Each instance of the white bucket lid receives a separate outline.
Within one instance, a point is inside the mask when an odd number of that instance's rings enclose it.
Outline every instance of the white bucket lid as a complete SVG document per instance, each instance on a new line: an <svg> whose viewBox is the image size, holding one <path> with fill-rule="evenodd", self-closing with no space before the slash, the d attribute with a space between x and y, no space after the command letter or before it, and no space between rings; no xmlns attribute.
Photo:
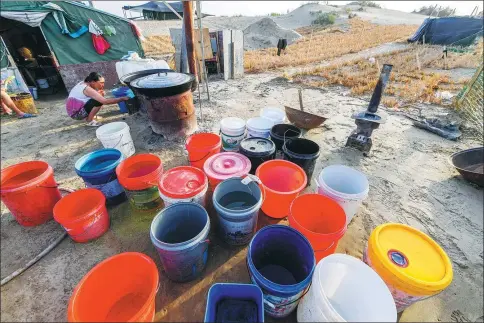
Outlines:
<svg viewBox="0 0 484 323"><path fill-rule="evenodd" d="M249 119L247 122L247 127L256 130L268 131L269 130L273 127L274 123L274 122L269 119L261 117L256 117Z"/></svg>
<svg viewBox="0 0 484 323"><path fill-rule="evenodd" d="M220 121L220 125L221 129L234 130L232 131L244 130L246 126L246 122L243 119L235 117L227 117L229 118L225 118Z"/></svg>
<svg viewBox="0 0 484 323"><path fill-rule="evenodd" d="M260 116L271 120L274 122L282 122L284 121L286 116L285 111L279 108L275 107L266 107L260 110Z"/></svg>

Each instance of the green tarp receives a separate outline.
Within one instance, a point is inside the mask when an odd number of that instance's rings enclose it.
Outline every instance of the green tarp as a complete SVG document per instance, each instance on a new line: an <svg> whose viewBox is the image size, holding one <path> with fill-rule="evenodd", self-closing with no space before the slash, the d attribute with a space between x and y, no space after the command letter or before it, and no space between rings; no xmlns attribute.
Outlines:
<svg viewBox="0 0 484 323"><path fill-rule="evenodd" d="M87 26L89 23L88 19L92 19L104 32L106 26L113 26L116 31L116 35L107 36L103 35L111 46L104 55L100 55L94 50L91 33L87 32L78 38L74 38L62 33L53 15L49 13L42 22L41 27L58 60L60 65L89 63L91 62L119 60L122 56L126 55L128 51L137 51L142 58L144 54L140 41L136 36L130 24L127 20L106 13L78 3L67 1L55 1L54 3L60 7L79 24ZM49 2L47 1L1 1L1 10L22 12L35 11L43 11L41 7ZM113 2L114 7L117 2Z"/></svg>

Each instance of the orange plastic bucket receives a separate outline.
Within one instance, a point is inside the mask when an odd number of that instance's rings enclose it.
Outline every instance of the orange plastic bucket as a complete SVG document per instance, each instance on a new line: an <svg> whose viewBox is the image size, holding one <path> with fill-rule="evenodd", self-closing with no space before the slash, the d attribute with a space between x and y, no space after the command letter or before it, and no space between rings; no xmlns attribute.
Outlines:
<svg viewBox="0 0 484 323"><path fill-rule="evenodd" d="M158 270L153 260L144 254L135 252L126 252L111 257L98 264L85 275L75 288L68 304L67 317L69 322L153 322L155 313L155 298L159 282Z"/></svg>
<svg viewBox="0 0 484 323"><path fill-rule="evenodd" d="M256 171L256 176L261 180L265 197L262 207L263 212L267 215L274 218L285 218L289 213L291 204L301 191L306 187L307 181L307 176L304 170L299 166L291 162L283 160L270 160L260 165Z"/></svg>
<svg viewBox="0 0 484 323"><path fill-rule="evenodd" d="M29 161L10 166L1 170L0 183L0 195L2 200L20 225L27 226L35 226L46 222L52 218L54 205L61 199L61 194L55 181L52 167L45 162L41 161Z"/></svg>
<svg viewBox="0 0 484 323"><path fill-rule="evenodd" d="M106 199L102 192L93 188L89 188L76 191L65 196L54 206L54 219L63 226L73 240L80 243L89 241L97 238L103 235L109 229L109 215L105 205Z"/></svg>
<svg viewBox="0 0 484 323"><path fill-rule="evenodd" d="M137 154L126 159L117 166L116 173L118 180L125 190L131 205L137 209L142 210L149 210L161 207L162 201L158 191L158 184L163 172L162 160L157 156L153 154Z"/></svg>
<svg viewBox="0 0 484 323"><path fill-rule="evenodd" d="M325 196L317 194L306 194L297 197L293 202L290 208L290 213L288 218L290 226L294 228L304 235L310 242L313 248L315 256L317 262L323 258L335 252L339 241L343 236L347 230L346 223L346 216L342 207L335 201Z"/></svg>
<svg viewBox="0 0 484 323"><path fill-rule="evenodd" d="M203 166L206 160L211 156L215 154L220 152L222 146L222 142L220 136L216 134L210 133L198 133L190 136L187 140L186 145L186 149L188 153L188 159L191 166L196 167L203 170Z"/></svg>

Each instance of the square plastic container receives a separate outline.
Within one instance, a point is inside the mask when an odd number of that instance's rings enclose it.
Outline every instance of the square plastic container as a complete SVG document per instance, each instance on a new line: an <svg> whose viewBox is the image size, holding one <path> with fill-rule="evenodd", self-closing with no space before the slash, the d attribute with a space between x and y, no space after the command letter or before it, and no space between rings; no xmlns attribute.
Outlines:
<svg viewBox="0 0 484 323"><path fill-rule="evenodd" d="M245 322L264 322L264 316L263 295L261 290L258 286L250 284L222 283L213 284L209 290L204 322L222 322L226 323Z"/></svg>

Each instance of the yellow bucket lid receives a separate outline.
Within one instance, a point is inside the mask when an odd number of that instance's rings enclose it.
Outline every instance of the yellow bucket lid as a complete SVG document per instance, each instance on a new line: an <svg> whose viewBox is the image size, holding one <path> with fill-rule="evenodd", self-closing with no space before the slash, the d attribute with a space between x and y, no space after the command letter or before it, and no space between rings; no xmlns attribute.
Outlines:
<svg viewBox="0 0 484 323"><path fill-rule="evenodd" d="M378 226L371 234L368 243L368 256L372 266L385 281L396 288L411 295L420 296L432 295L443 290L451 283L453 276L452 264L444 250L433 240L428 236L420 231L407 225L394 223L389 223Z"/></svg>

